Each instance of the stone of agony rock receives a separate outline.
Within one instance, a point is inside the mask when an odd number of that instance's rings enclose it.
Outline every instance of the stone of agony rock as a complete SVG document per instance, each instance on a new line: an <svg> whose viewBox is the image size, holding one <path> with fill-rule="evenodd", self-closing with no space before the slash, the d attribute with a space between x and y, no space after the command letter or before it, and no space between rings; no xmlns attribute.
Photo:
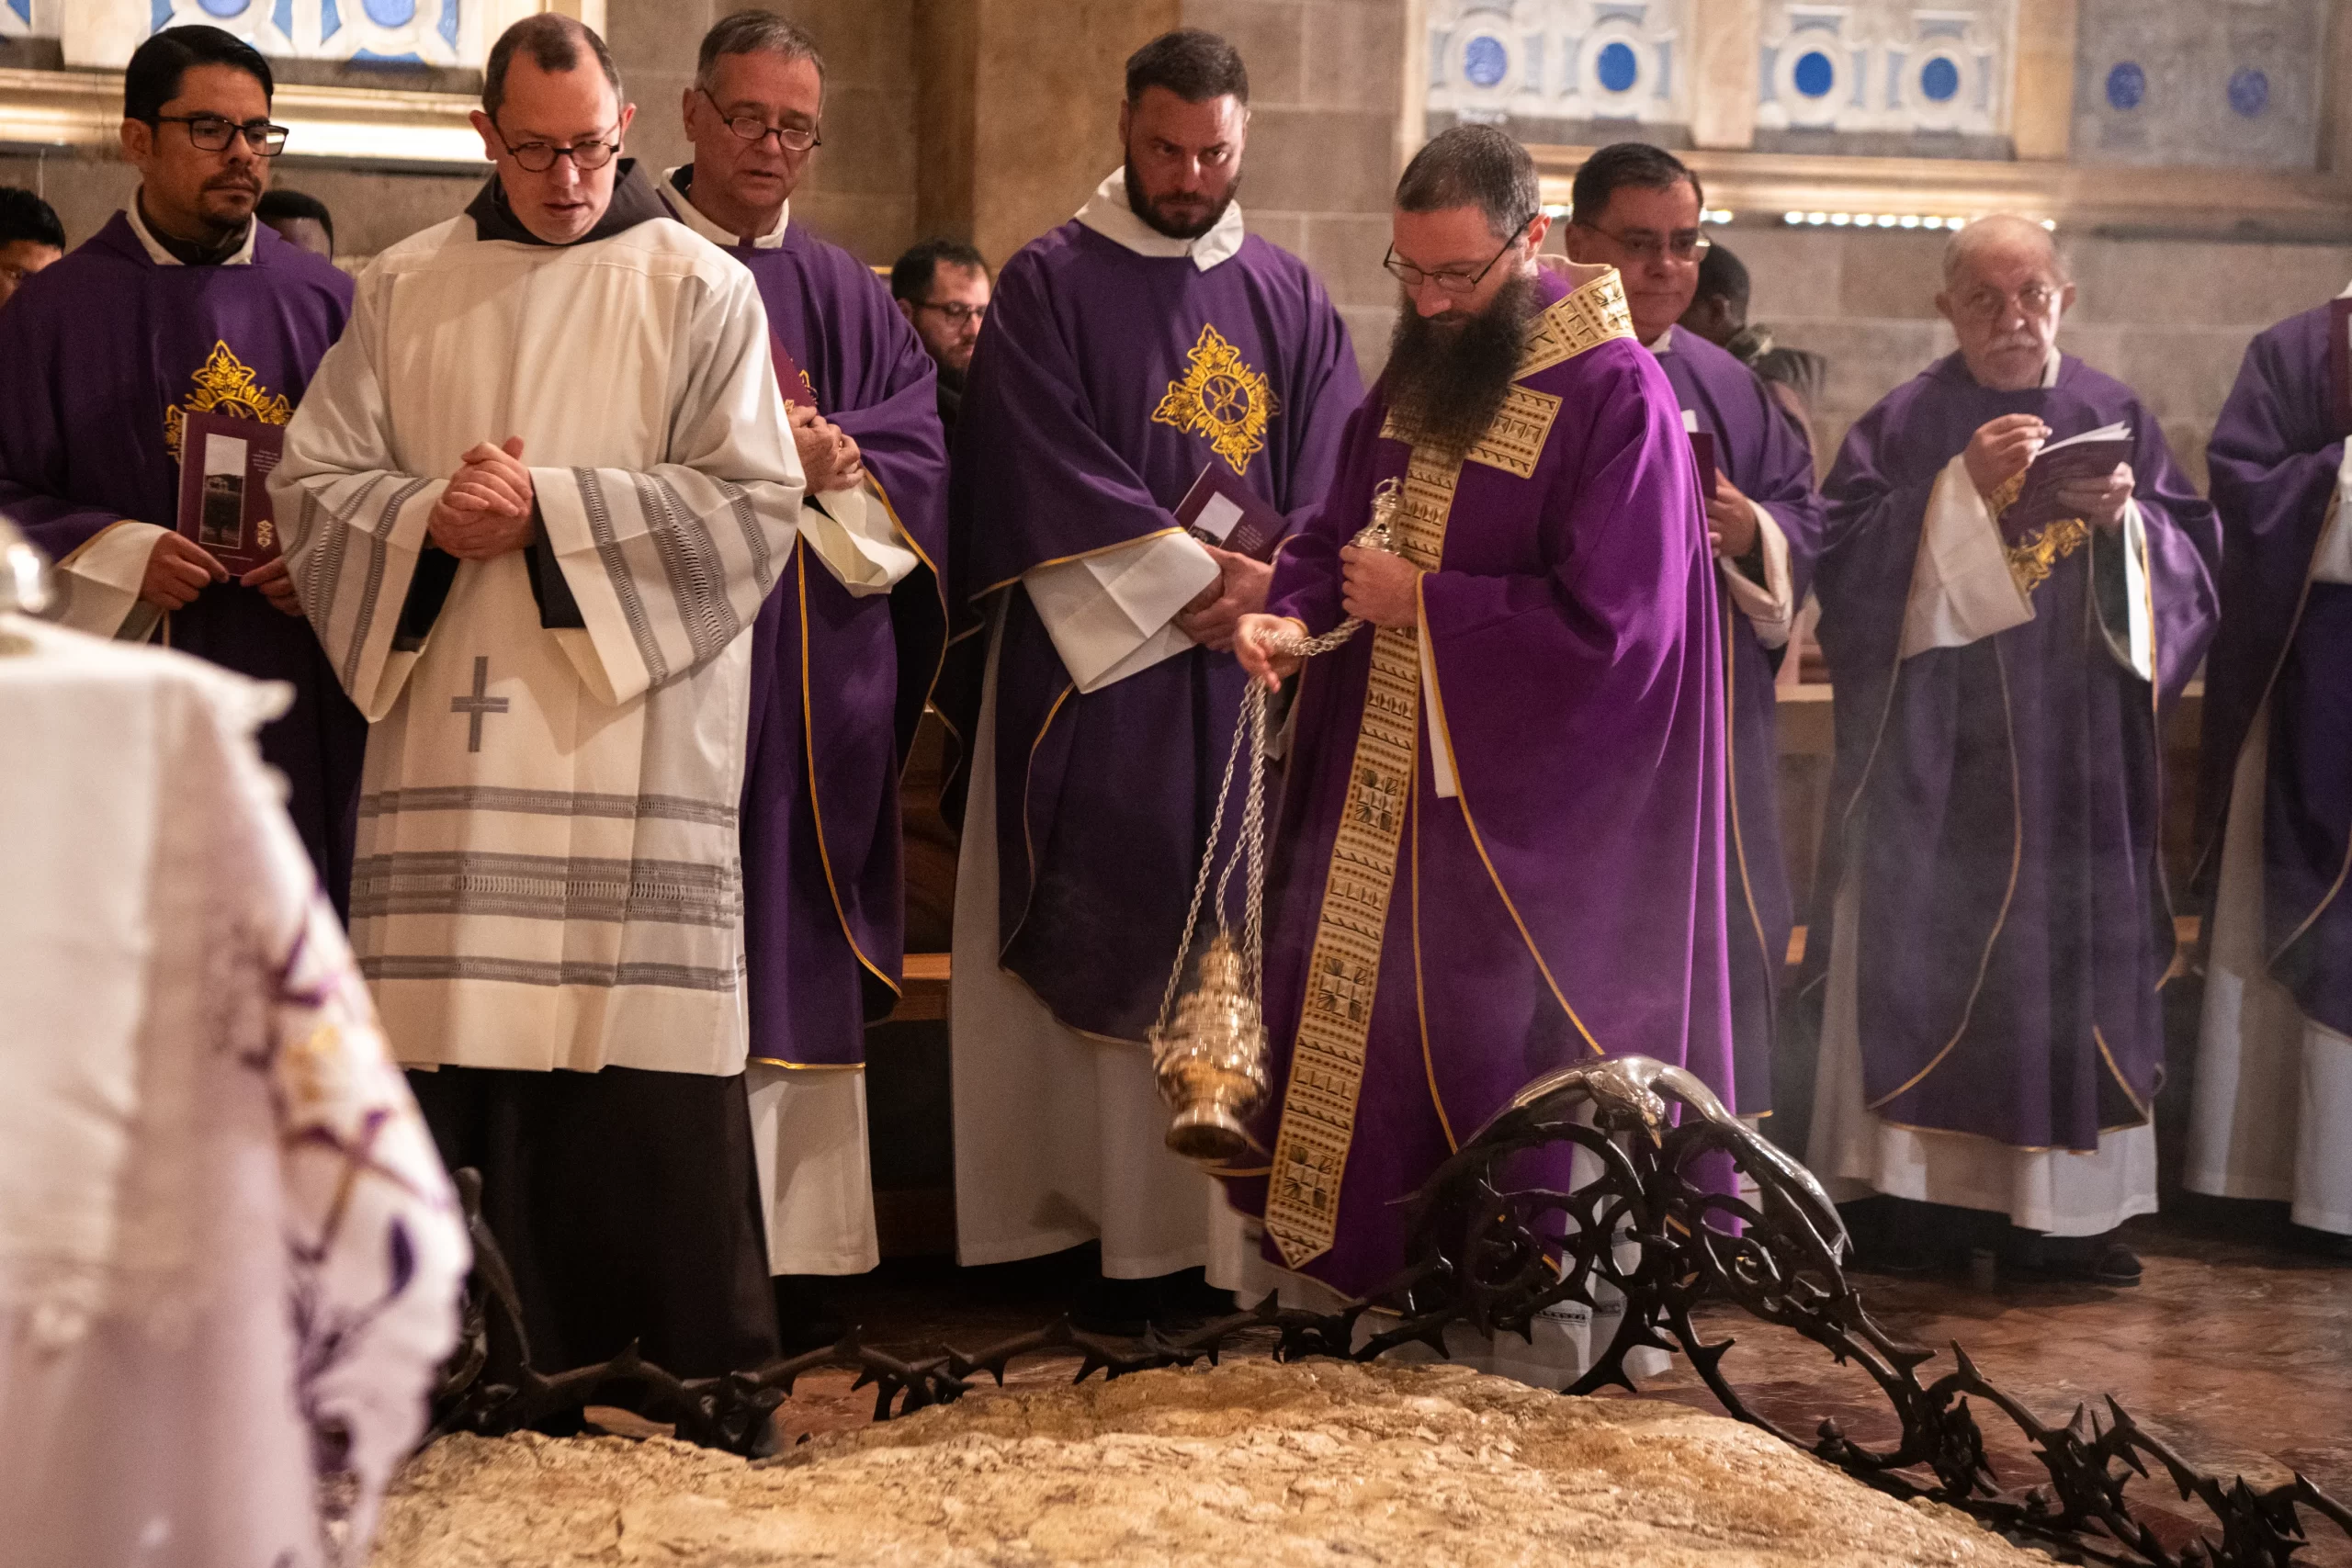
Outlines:
<svg viewBox="0 0 2352 1568"><path fill-rule="evenodd" d="M1051 1565L1165 1564L1191 1568L1455 1568L1589 1564L1621 1568L1858 1568L1933 1563L1962 1568L2049 1568L2049 1558L2016 1548L1952 1510L1884 1497L1759 1430L1661 1401L1564 1397L1458 1368L1253 1361L984 1393L897 1421L820 1438L761 1464L663 1439L450 1437L415 1458L386 1500L373 1568L587 1568L588 1564L874 1565L877 1568L1047 1568Z"/></svg>

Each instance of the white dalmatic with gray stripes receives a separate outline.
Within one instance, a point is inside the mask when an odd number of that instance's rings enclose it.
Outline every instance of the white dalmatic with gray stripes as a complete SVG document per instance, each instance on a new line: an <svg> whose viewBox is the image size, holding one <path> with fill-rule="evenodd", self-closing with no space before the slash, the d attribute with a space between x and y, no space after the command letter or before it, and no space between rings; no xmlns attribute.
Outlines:
<svg viewBox="0 0 2352 1568"><path fill-rule="evenodd" d="M351 322L308 390L271 485L302 602L350 696L370 721L353 889L351 936L397 1054L403 1062L537 1070L616 1066L718 1076L741 1071L746 1055L738 806L745 753L750 627L794 545L803 479L770 361L764 314L749 273L713 246L666 219L569 248L481 241L463 217L391 247L363 274ZM427 627L423 592L402 631L435 502L471 446L521 437L542 518L540 594L525 552L460 565ZM550 562L579 612L542 614Z"/></svg>

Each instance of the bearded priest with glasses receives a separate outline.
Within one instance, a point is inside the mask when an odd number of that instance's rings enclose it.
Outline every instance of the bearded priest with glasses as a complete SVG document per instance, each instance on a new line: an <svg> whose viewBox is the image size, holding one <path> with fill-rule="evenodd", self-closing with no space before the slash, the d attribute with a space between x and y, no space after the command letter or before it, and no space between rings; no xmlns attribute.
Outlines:
<svg viewBox="0 0 2352 1568"><path fill-rule="evenodd" d="M232 572L197 539L177 533L184 422L198 412L284 425L351 310L351 279L253 218L287 129L269 122L274 80L267 62L246 43L211 26L184 26L159 32L137 48L125 71L121 146L141 175L138 194L88 242L25 283L0 318L0 512L56 561L63 624L102 637L162 640L243 674L287 683L291 704L259 733L264 757L289 781L288 812L339 914L345 907L365 727L307 624L281 558Z"/></svg>
<svg viewBox="0 0 2352 1568"><path fill-rule="evenodd" d="M746 1100L745 941L739 830L755 615L795 557L804 485L753 276L672 217L650 182L618 154L632 115L603 41L577 20L545 13L514 24L491 51L476 124L496 170L465 213L386 250L361 277L351 327L323 363L272 479L301 601L354 700L370 720L353 904L352 944L445 1160L482 1171L484 1215L515 1276L537 1366L551 1372L611 1357L631 1343L680 1376L707 1376L760 1364L776 1348Z"/></svg>
<svg viewBox="0 0 2352 1568"><path fill-rule="evenodd" d="M1973 221L1947 243L1938 304L1959 344L1856 422L1823 489L1828 507L1817 578L1823 644L1835 675L1837 748L1807 955L1808 985L1825 987L1809 1163L1840 1200L1877 1193L1895 1201L1854 1227L1865 1257L1912 1272L1949 1266L1976 1247L2000 1251L2018 1269L2128 1285L2141 1267L2114 1228L2157 1205L2153 1100L2164 1079L2163 984L2175 960L2174 915L2160 855L2162 721L2214 636L2219 536L2215 514L2176 466L2153 412L2127 387L2059 350L2054 339L2075 290L2048 231L2027 219L1999 215ZM2059 442L2100 435L2070 455Z"/></svg>
<svg viewBox="0 0 2352 1568"><path fill-rule="evenodd" d="M1270 1284L1355 1296L1381 1288L1406 1263L1404 1200L1532 1077L1603 1055L1641 1055L1687 1067L1732 1103L1724 914L1724 725L1714 566L1674 389L1635 334L1617 271L1594 265L1566 278L1536 266L1547 226L1530 155L1498 129L1465 124L1441 133L1413 158L1396 188L1389 265L1404 293L1386 370L1349 424L1332 491L1278 564L1266 613L1244 617L1236 644L1245 671L1272 685L1298 667L1283 644L1360 616L1365 627L1301 673L1266 897L1265 1015L1276 1089L1255 1126L1256 1157L1224 1173L1231 1203L1263 1231L1260 1249L1220 1251L1211 1280L1250 1294ZM1399 485L1390 551L1352 546L1385 485ZM1530 1181L1564 1190L1573 1179L1565 1158Z"/></svg>

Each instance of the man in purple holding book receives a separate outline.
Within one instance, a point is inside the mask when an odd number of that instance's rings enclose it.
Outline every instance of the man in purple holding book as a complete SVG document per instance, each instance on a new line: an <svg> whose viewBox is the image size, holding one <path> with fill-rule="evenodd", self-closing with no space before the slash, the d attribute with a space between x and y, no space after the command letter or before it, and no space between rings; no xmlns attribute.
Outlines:
<svg viewBox="0 0 2352 1568"><path fill-rule="evenodd" d="M1857 1237L1896 1268L1928 1269L1974 1246L2001 1247L2017 1266L2124 1284L2139 1278L2139 1260L2111 1234L2121 1221L2157 1205L2153 1101L2164 1077L2161 986L2174 959L2173 913L2159 859L2161 720L2212 638L2219 544L2213 513L2175 466L2154 417L2124 385L2059 352L2053 340L2075 291L2048 232L2022 218L1976 220L1949 243L1939 304L1960 344L1857 422L1824 489L1829 509L1816 580L1823 643L1837 680L1837 758L1825 829L1807 983L1826 983L1809 1162L1839 1198L1882 1193L1902 1201ZM2119 425L2114 455L2050 489L2036 471L2063 442Z"/></svg>
<svg viewBox="0 0 2352 1568"><path fill-rule="evenodd" d="M1207 467L1219 469L1288 529L1319 501L1361 385L1348 334L1321 286L1297 259L1246 231L1235 195L1247 130L1248 78L1238 53L1213 33L1164 34L1130 57L1120 123L1125 159L1074 219L1023 249L1004 266L975 356L958 424L953 510L957 600L984 613L989 654L978 715L961 725L975 742L957 890L952 990L959 1256L967 1265L1036 1256L1101 1238L1105 1283L1084 1311L1097 1327L1133 1327L1170 1298L1163 1280L1204 1262L1211 1185L1161 1145L1165 1124L1145 1043L1173 959L1244 682L1229 651L1238 616L1263 605L1269 565L1195 540L1172 513Z"/></svg>
<svg viewBox="0 0 2352 1568"><path fill-rule="evenodd" d="M1405 1199L1533 1077L1603 1055L1643 1055L1687 1067L1732 1103L1724 911L1724 753L1714 565L1674 389L1635 333L1614 268L1536 269L1547 224L1531 157L1498 129L1470 124L1444 131L1415 155L1398 186L1389 264L1406 296L1384 377L1351 420L1328 502L1281 558L1267 614L1244 618L1238 646L1245 669L1270 682L1297 666L1272 641L1329 632L1350 615L1368 624L1301 676L1267 894L1264 1006L1276 1089L1254 1130L1265 1157L1225 1173L1233 1206L1261 1221L1268 1277L1248 1257L1219 1253L1213 1280L1246 1291L1272 1282L1355 1296L1378 1289L1405 1264ZM1350 545L1390 482L1400 484L1389 552Z"/></svg>
<svg viewBox="0 0 2352 1568"><path fill-rule="evenodd" d="M788 1340L835 1338L819 1278L865 1272L879 1261L870 1181L863 1067L865 1024L891 1011L901 978L905 905L898 776L944 649L946 457L931 358L880 278L847 252L816 236L789 209L820 141L825 68L813 39L781 16L748 10L725 17L707 34L683 109L695 161L668 174L664 193L680 220L737 258L757 279L808 483L796 552L754 623L742 836L752 1042L747 1081L781 1324Z"/></svg>
<svg viewBox="0 0 2352 1568"><path fill-rule="evenodd" d="M1823 513L1808 444L1760 379L1740 360L1678 322L1691 304L1708 243L1701 231L1702 192L1696 177L1670 152L1642 142L1623 142L1596 151L1576 175L1566 248L1576 261L1615 265L1623 280L1634 333L1659 360L1682 412L1683 423L1711 451L1713 487L1705 499L1710 542L1718 570L1731 827L1725 863L1738 1111L1751 1118L1770 1111L1780 989L1793 918L1779 823L1775 678L1810 578Z"/></svg>
<svg viewBox="0 0 2352 1568"><path fill-rule="evenodd" d="M2203 878L2211 890L2205 1005L2185 1184L2215 1196L2287 1202L2294 1244L2316 1252L2352 1257L2352 903L2343 897L2352 846L2352 531L2341 498L2352 484L2346 436L2352 429L2352 289L2346 297L2286 320L2254 340L2208 448L2212 493L2224 533L2222 627L2207 667L2200 821Z"/></svg>
<svg viewBox="0 0 2352 1568"><path fill-rule="evenodd" d="M283 426L351 310L352 280L253 218L287 131L268 120L274 83L268 63L245 42L209 26L168 28L140 45L126 68L122 149L141 177L134 201L76 251L27 280L0 320L0 511L58 563L63 624L101 636L163 640L247 675L287 682L289 707L260 732L264 756L289 780L291 818L339 913L345 912L365 728L302 615L282 559L232 576L209 550L177 532L184 421L200 412Z"/></svg>

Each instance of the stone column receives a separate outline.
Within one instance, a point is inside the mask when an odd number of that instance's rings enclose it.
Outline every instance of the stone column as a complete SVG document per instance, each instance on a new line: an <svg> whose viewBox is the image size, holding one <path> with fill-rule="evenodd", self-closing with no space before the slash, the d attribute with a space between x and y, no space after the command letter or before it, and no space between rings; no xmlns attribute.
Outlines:
<svg viewBox="0 0 2352 1568"><path fill-rule="evenodd" d="M2011 134L2016 155L2019 160L2064 161L2069 156L2075 87L2079 0L2032 0L2018 6L2011 107Z"/></svg>
<svg viewBox="0 0 2352 1568"><path fill-rule="evenodd" d="M1698 148L1744 150L1753 145L1759 92L1760 0L1693 0L1690 65L1692 96L1690 130L1693 142Z"/></svg>

